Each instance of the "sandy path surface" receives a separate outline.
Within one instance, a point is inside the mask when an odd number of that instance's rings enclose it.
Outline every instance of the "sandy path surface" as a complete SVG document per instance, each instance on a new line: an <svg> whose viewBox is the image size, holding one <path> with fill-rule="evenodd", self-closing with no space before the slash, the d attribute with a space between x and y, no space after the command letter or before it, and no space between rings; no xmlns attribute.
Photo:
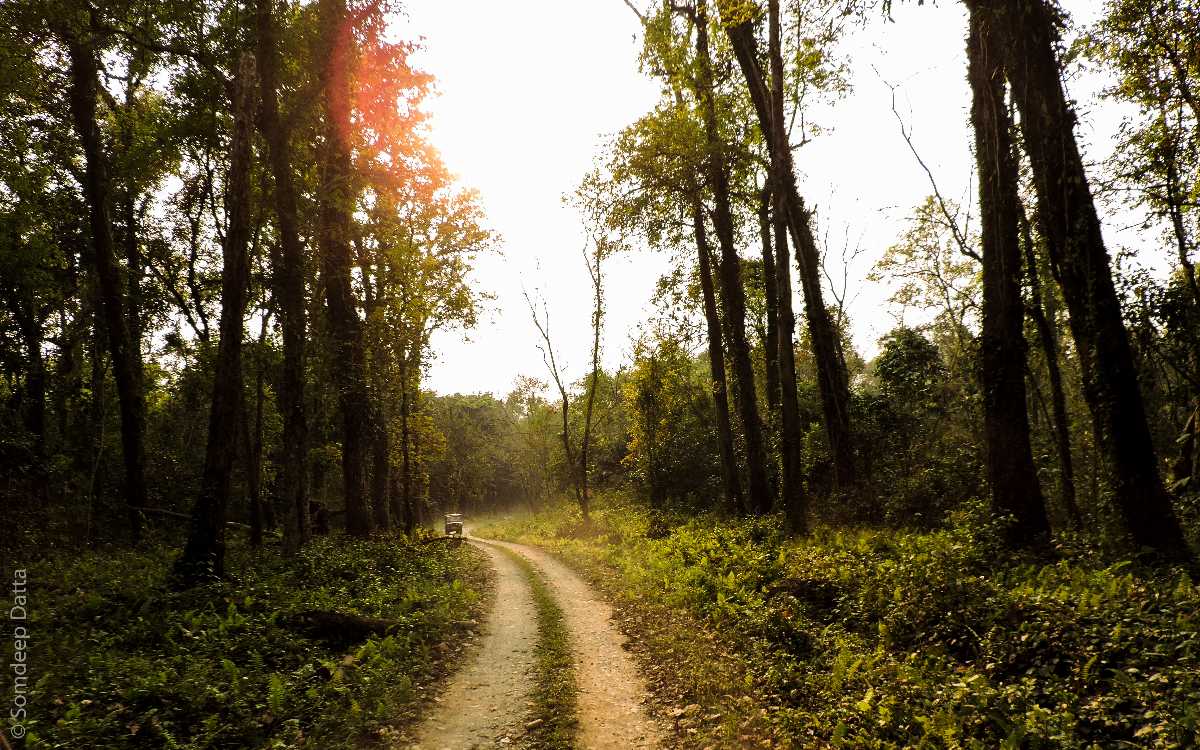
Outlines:
<svg viewBox="0 0 1200 750"><path fill-rule="evenodd" d="M524 572L507 554L488 544L478 544L496 570L495 599L478 644L460 655L462 666L415 732L416 741L409 748L424 750L467 750L473 748L512 747L523 733L528 711L528 694L534 679L535 651L538 636L536 607Z"/></svg>
<svg viewBox="0 0 1200 750"><path fill-rule="evenodd" d="M612 619L612 608L595 594L582 579L550 555L536 548L491 540L481 540L513 551L525 557L544 574L555 595L569 629L578 685L579 747L589 750L627 750L663 747L666 734L648 714L645 708L647 688L631 657L624 649L625 640Z"/></svg>

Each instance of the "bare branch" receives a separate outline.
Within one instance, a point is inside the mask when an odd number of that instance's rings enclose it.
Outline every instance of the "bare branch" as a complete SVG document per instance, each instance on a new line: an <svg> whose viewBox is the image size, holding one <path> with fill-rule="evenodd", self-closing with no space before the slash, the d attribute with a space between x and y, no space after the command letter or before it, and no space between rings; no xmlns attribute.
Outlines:
<svg viewBox="0 0 1200 750"><path fill-rule="evenodd" d="M948 222L951 232L960 252L982 263L979 253L971 249L959 227L957 219L950 211L941 193L935 178L932 172L920 155L902 118L896 107L896 85L889 82L875 69L876 74L889 89L891 93L891 108L899 126L900 133L920 166L926 174L933 190L936 201L941 212Z"/></svg>

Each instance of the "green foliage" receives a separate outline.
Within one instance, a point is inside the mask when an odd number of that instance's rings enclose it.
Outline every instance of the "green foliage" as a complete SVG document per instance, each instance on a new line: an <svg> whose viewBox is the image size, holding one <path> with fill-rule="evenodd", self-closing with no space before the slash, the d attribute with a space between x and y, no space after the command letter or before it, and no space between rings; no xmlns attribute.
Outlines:
<svg viewBox="0 0 1200 750"><path fill-rule="evenodd" d="M858 519L927 527L943 523L948 513L982 490L973 394L961 377L954 377L944 361L939 346L917 330L901 326L881 339L881 352L872 363L870 388L854 395L852 406L861 447L866 487L857 500L864 506L857 515Z"/></svg>
<svg viewBox="0 0 1200 750"><path fill-rule="evenodd" d="M654 507L668 504L701 506L718 493L720 479L714 420L716 416L707 364L690 355L677 340L661 338L653 341L640 340L635 346L633 366L623 386L624 404L629 416L630 443L625 461L633 476L647 491Z"/></svg>
<svg viewBox="0 0 1200 750"><path fill-rule="evenodd" d="M549 545L598 576L615 575L627 602L659 601L697 616L715 631L734 635L758 691L765 696L776 741L783 746L995 748L1189 747L1200 741L1200 712L1193 697L1200 691L1200 589L1185 573L1103 561L1086 549L1063 549L1061 560L1046 562L1013 555L999 547L1000 529L974 504L955 514L946 529L928 533L820 529L809 540L787 540L773 519L731 522L708 517L681 519L664 538L647 538L650 516L639 508L612 502L594 510L591 533L577 536L570 509L505 523L485 532Z"/></svg>
<svg viewBox="0 0 1200 750"><path fill-rule="evenodd" d="M450 623L468 618L477 605L480 561L468 548L385 539L365 541L323 538L308 546L294 559L238 547L230 551L242 579L174 594L154 587L163 579L173 551L163 548L54 557L38 565L39 599L33 624L39 634L35 706L29 725L28 747L279 748L303 746L359 747L363 739L404 717L415 698L413 684L428 679L434 667L434 646L454 631ZM401 626L384 638L371 637L343 652L289 624L289 616L316 608L397 620Z"/></svg>

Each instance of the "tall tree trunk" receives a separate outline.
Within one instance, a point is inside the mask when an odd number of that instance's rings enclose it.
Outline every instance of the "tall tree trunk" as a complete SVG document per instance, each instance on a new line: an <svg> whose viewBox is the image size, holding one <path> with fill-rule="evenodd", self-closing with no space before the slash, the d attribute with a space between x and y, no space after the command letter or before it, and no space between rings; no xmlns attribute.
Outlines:
<svg viewBox="0 0 1200 750"><path fill-rule="evenodd" d="M411 493L412 500L408 508L413 530L422 523L425 516L425 510L430 507L429 498L429 478L424 468L424 461L421 450L421 431L414 431L410 429L411 440L410 453L410 459L412 466L411 474L414 488ZM421 395L418 378L408 400L409 417L421 413ZM420 373L420 359L418 355L415 359L415 370Z"/></svg>
<svg viewBox="0 0 1200 750"><path fill-rule="evenodd" d="M783 64L778 42L779 12L777 0L770 0L769 11L775 41L770 51L772 78L778 82L773 91L768 90L760 64L752 22L747 20L725 27L749 90L762 133L770 148L773 185L782 193L787 209L785 213L796 257L814 358L816 364L824 421L832 455L835 481L839 487L847 487L855 481L854 450L851 432L849 382L838 333L825 305L820 280L820 256L812 229L811 217L798 191L791 152L783 116Z"/></svg>
<svg viewBox="0 0 1200 750"><path fill-rule="evenodd" d="M392 522L390 490L392 485L392 473L387 390L388 364L388 351L383 336L373 336L368 345L369 352L371 389L374 397L370 410L371 471L369 487L374 526L380 530L390 530ZM368 274L369 260L360 245L359 254L363 275L364 305L369 330L374 331L382 326L380 302L383 292L379 273L374 274L374 284Z"/></svg>
<svg viewBox="0 0 1200 750"><path fill-rule="evenodd" d="M264 378L261 366L255 372L255 392L254 425L251 429L248 410L244 409L242 418L246 459L245 464L250 513L250 545L255 548L262 547L264 531L267 524L267 515L261 489L262 481L262 455Z"/></svg>
<svg viewBox="0 0 1200 750"><path fill-rule="evenodd" d="M969 85L972 91L972 119L978 173L982 244L982 325L978 369L983 398L987 471L994 513L1016 519L1008 531L1008 542L1017 546L1047 542L1049 526L1032 454L1024 375L1026 356L1020 281L1022 265L1019 238L1018 175L1012 152L1011 125L1005 103L1001 57L988 16L971 3L967 48Z"/></svg>
<svg viewBox="0 0 1200 750"><path fill-rule="evenodd" d="M569 432L569 416L570 402L569 395L563 380L563 376L558 367L550 332L550 320L548 312L544 309L545 319L544 323L538 315L535 304L527 294L526 298L533 321L544 343L543 358L560 396L561 407L560 411L562 426L561 437L568 477L571 482L585 521L589 518L589 510L582 492L578 467Z"/></svg>
<svg viewBox="0 0 1200 750"><path fill-rule="evenodd" d="M603 289L602 264L604 249L604 243L598 241L595 253L595 267L593 268L585 250L584 258L587 263L594 290L594 307L592 317L593 338L592 343L591 371L585 408L584 428L581 441L580 464L583 516L587 518L590 508L589 483L589 465L588 458L596 390L598 384L600 347L603 319Z"/></svg>
<svg viewBox="0 0 1200 750"><path fill-rule="evenodd" d="M1005 63L1032 168L1039 206L1038 217L1054 272L1062 289L1079 358L1084 396L1091 412L1096 443L1106 462L1119 511L1134 541L1171 559L1191 556L1157 466L1136 369L1095 207L1073 130L1075 115L1064 95L1059 64L1054 50L1057 34L1051 12L1042 0L980 0L978 8L989 10L1002 36L997 47L1006 52Z"/></svg>
<svg viewBox="0 0 1200 750"><path fill-rule="evenodd" d="M284 549L293 553L312 537L307 491L307 429L304 401L307 333L304 249L300 241L297 220L297 209L288 129L281 123L278 104L278 77L279 57L273 9L274 0L258 0L256 16L261 83L260 127L266 142L273 184L273 199L281 248L280 264L275 269L275 298L279 300L283 345L283 365L278 406L282 415L281 460L278 488L284 520Z"/></svg>
<svg viewBox="0 0 1200 750"><path fill-rule="evenodd" d="M790 266L785 197L776 191L772 197L775 240L776 270L775 278L778 289L778 363L780 378L780 449L782 461L782 499L790 526L796 533L806 533L808 526L808 499L803 486L802 435L795 361L794 334L795 326L790 277Z"/></svg>
<svg viewBox="0 0 1200 750"><path fill-rule="evenodd" d="M697 247L698 274L700 282L706 324L712 393L716 412L723 484L729 505L735 513L742 514L746 511L734 446L734 437L730 416L723 336L716 299L711 262L712 252L708 238L701 202L698 197L693 200L692 213L693 229Z"/></svg>
<svg viewBox="0 0 1200 750"><path fill-rule="evenodd" d="M725 162L725 150L720 135L715 101L708 33L707 4L702 0L696 5L696 50L698 62L697 93L701 108L707 147L706 176L714 197L714 226L721 254L719 269L721 305L728 325L729 351L734 370L735 404L742 424L746 453L750 511L763 515L772 509L772 497L767 472L767 461L754 384L753 371L745 329L745 300L740 261L736 248L730 201L728 168Z"/></svg>
<svg viewBox="0 0 1200 750"><path fill-rule="evenodd" d="M410 381L407 372L407 352L401 354L399 375L401 392L400 404L401 438L401 477L399 498L400 504L396 510L402 520L405 533L411 537L415 529L417 522L414 510L414 493L411 424L410 420L411 410Z"/></svg>
<svg viewBox="0 0 1200 750"><path fill-rule="evenodd" d="M1078 505L1074 474L1074 465L1071 451L1069 421L1059 359L1058 338L1054 323L1044 307L1040 275L1029 222L1023 208L1019 216L1025 253L1026 270L1029 280L1031 296L1031 312L1046 362L1051 392L1051 403L1055 442L1060 468L1060 494L1063 507L1072 528L1078 530L1082 528L1082 516Z"/></svg>
<svg viewBox="0 0 1200 750"><path fill-rule="evenodd" d="M1179 448L1178 453L1172 464L1172 479L1182 487L1187 487L1194 482L1197 461L1196 454L1197 443L1200 438L1200 405L1196 405L1192 409L1177 441Z"/></svg>
<svg viewBox="0 0 1200 750"><path fill-rule="evenodd" d="M223 250L222 299L220 329L206 451L199 496L193 510L187 543L174 568L174 575L182 586L189 586L209 578L221 578L224 574L224 530L241 414L242 384L241 356L249 271L248 251L251 203L250 182L253 128L253 99L256 75L254 55L245 51L240 58L234 97L234 122L226 203L228 216L228 226Z"/></svg>
<svg viewBox="0 0 1200 750"><path fill-rule="evenodd" d="M139 509L146 506L146 490L144 468L144 395L140 388L141 379L136 366L137 359L131 345L109 211L110 197L107 156L104 152L96 116L98 88L98 62L91 41L82 36L90 32L67 32L66 39L71 69L70 104L76 130L80 139L85 161L84 192L89 211L89 221L101 303L120 407L122 444L125 473L125 490L131 539L135 544L141 541L141 518Z"/></svg>
<svg viewBox="0 0 1200 750"><path fill-rule="evenodd" d="M25 429L33 439L31 483L32 494L39 504L39 511L44 511L49 489L49 478L46 465L47 440L46 429L46 392L47 378L45 361L42 351L44 337L42 317L39 313L37 301L32 289L28 284L22 283L15 291L12 310L16 317L26 357L24 388L21 397L21 414Z"/></svg>
<svg viewBox="0 0 1200 750"><path fill-rule="evenodd" d="M100 509L100 495L97 479L101 467L105 442L105 419L107 408L105 401L105 380L107 340L97 273L93 263L92 272L88 274L88 296L91 301L88 312L91 321L88 352L90 369L89 380L88 426L89 450L87 471L89 479L87 491L89 502L89 510L86 533L90 545L95 546L99 539L96 522Z"/></svg>
<svg viewBox="0 0 1200 750"><path fill-rule="evenodd" d="M1166 188L1173 233L1175 238L1177 255L1192 301L1195 319L1200 319L1200 288L1194 264L1190 258L1190 246L1185 218L1185 212L1189 200L1187 187L1181 184L1177 163L1177 145L1173 141L1163 157L1166 161ZM1193 397L1191 403L1191 412L1176 442L1180 449L1172 462L1170 478L1176 487L1183 488L1193 484L1195 473L1195 449L1197 438L1197 421L1200 417L1200 389L1194 384L1200 380L1200 332L1193 329L1189 334ZM1177 80L1196 116L1200 119L1200 107L1191 92L1181 71L1181 65L1173 59ZM1166 132L1167 116L1164 111L1159 118Z"/></svg>
<svg viewBox="0 0 1200 750"><path fill-rule="evenodd" d="M321 164L318 229L318 244L335 360L338 364L334 369L343 419L342 469L347 533L353 536L365 536L370 532L372 521L368 506L365 481L366 453L369 441L370 413L365 370L365 351L363 330L351 281L353 214L356 193L351 161L351 69L353 50L351 20L344 0L318 0L323 58L322 83L325 117Z"/></svg>
<svg viewBox="0 0 1200 750"><path fill-rule="evenodd" d="M779 370L778 297L777 270L774 251L772 247L772 227L770 215L771 193L769 187L764 187L760 195L758 215L762 253L766 327L766 333L764 339L764 365L768 407L773 415L777 414L780 407L780 375Z"/></svg>
<svg viewBox="0 0 1200 750"><path fill-rule="evenodd" d="M261 489L262 481L263 427L265 391L265 377L262 355L269 326L270 311L268 307L262 318L258 344L255 354L255 398L253 431L251 430L248 409L242 408L243 441L245 453L245 471L250 504L250 543L253 548L262 547L264 527L270 525L273 519L263 500Z"/></svg>
<svg viewBox="0 0 1200 750"><path fill-rule="evenodd" d="M144 394L144 364L141 347L144 333L141 313L142 297L142 277L144 273L144 262L137 233L138 227L134 198L127 186L125 196L123 196L121 210L124 215L125 233L124 237L126 261L126 279L127 297L126 314L129 333L130 354L133 361L133 367L137 380L137 390Z"/></svg>
<svg viewBox="0 0 1200 750"><path fill-rule="evenodd" d="M558 385L561 406L560 410L562 426L561 434L564 450L564 457L580 509L585 521L588 519L590 510L583 495L578 472L578 466L570 439L569 426L569 396L564 386L559 381Z"/></svg>
<svg viewBox="0 0 1200 750"><path fill-rule="evenodd" d="M728 400L728 385L725 364L725 351L724 336L716 299L712 269L712 251L707 233L703 204L699 185L693 184L690 188L690 210L698 258L698 269L706 327L711 380L710 385L716 411L722 483L729 507L738 515L746 513L746 505L740 481ZM687 77L675 71L669 71L672 92L676 105L681 108L686 107L680 82ZM645 28L648 20L634 5L629 4Z"/></svg>
<svg viewBox="0 0 1200 750"><path fill-rule="evenodd" d="M386 531L391 528L392 522L390 510L391 465L389 436L386 418L378 406L372 418L372 460L371 497L375 528Z"/></svg>

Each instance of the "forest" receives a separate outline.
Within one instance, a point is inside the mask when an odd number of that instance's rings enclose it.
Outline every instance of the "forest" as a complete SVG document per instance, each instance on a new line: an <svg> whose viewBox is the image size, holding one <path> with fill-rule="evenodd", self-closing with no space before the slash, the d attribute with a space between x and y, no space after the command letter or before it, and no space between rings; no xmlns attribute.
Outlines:
<svg viewBox="0 0 1200 750"><path fill-rule="evenodd" d="M536 343L535 363L504 391L447 392L432 374L447 337L483 336L496 296L481 261L526 252L496 231L488 197L452 171L436 144L438 71L421 65L425 41L402 0L0 0L0 556L5 602L0 750L28 748L1184 748L1200 746L1200 182L1200 5L1193 0L1105 0L1085 25L1052 0L966 0L906 10L885 0L608 0L636 30L637 68L658 93L649 111L602 138L561 200L577 219L581 246L554 249L578 265L577 327L543 293L562 279L529 277L513 306ZM848 41L867 30L919 35L910 19L954 10L963 14L965 120L973 169L969 195L950 190L900 113L876 124L928 178L924 192L894 195L903 212L864 280L853 277L797 156L826 147L822 119L854 89ZM654 255L666 263L644 318L613 351L613 311L633 304L612 268ZM855 286L885 288L890 307L911 312L866 346L853 324L878 312L856 302ZM1103 158L1086 137L1099 110L1120 118ZM1084 70L1106 82L1093 101L1073 98ZM547 27L495 29L514 40L559 32Z"/></svg>

